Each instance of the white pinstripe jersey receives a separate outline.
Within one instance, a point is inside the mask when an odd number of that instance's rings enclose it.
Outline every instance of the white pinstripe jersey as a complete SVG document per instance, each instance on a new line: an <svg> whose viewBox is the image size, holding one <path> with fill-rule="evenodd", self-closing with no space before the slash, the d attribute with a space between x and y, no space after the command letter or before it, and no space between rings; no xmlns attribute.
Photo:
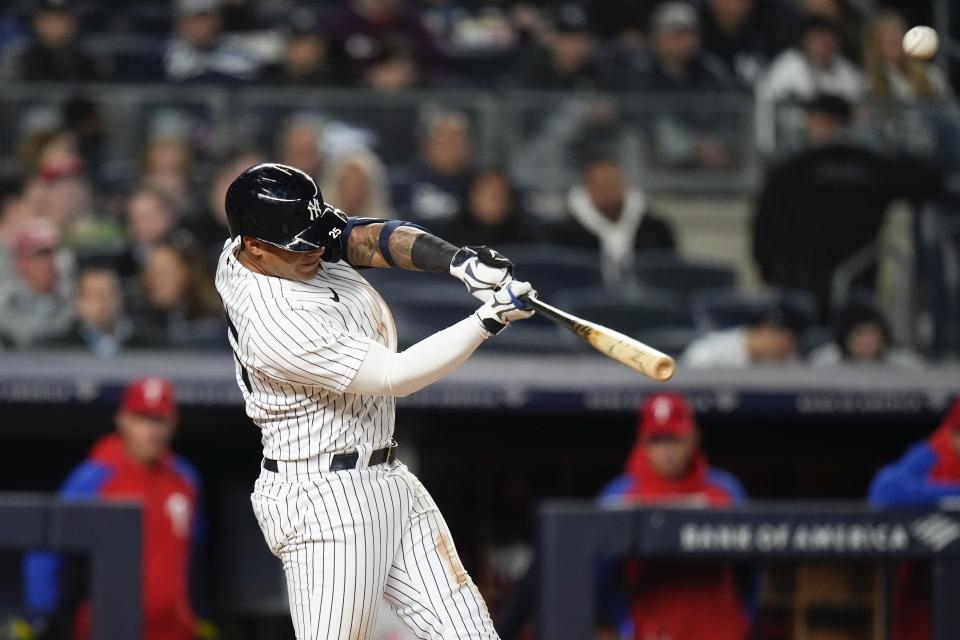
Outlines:
<svg viewBox="0 0 960 640"><path fill-rule="evenodd" d="M377 448L388 445L394 430L395 398L345 393L373 340L395 352L397 343L395 323L381 295L355 270L343 261L332 263L322 262L317 275L307 283L256 274L239 263L235 256L240 239L226 243L217 267L216 286L224 304L230 327L229 339L235 355L236 378L244 398L247 415L261 428L264 456L278 460L301 460L323 453L351 452L361 443Z"/></svg>

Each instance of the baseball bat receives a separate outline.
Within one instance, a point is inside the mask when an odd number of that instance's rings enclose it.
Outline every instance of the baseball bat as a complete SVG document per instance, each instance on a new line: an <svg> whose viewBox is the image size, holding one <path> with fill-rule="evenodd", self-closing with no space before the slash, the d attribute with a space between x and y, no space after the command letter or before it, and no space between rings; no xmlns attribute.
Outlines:
<svg viewBox="0 0 960 640"><path fill-rule="evenodd" d="M562 326L568 329L601 353L627 366L656 381L664 382L670 379L675 371L675 362L673 358L639 341L601 325L587 321L550 305L535 297L523 295L519 298L530 308L545 315Z"/></svg>

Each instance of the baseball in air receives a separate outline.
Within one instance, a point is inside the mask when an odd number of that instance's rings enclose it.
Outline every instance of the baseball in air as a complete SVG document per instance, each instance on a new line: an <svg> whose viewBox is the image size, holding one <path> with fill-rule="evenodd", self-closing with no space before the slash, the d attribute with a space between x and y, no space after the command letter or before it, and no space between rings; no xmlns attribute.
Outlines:
<svg viewBox="0 0 960 640"><path fill-rule="evenodd" d="M904 36L903 41L903 49L906 54L914 58L925 60L929 60L935 56L939 47L939 38L937 32L932 28L928 26L915 26L908 31Z"/></svg>

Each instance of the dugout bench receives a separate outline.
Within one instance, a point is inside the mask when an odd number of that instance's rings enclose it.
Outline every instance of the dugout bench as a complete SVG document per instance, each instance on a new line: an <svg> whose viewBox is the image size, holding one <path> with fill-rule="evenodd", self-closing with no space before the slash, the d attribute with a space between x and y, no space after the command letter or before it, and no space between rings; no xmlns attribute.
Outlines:
<svg viewBox="0 0 960 640"><path fill-rule="evenodd" d="M908 559L931 562L933 640L954 640L960 637L960 512L883 510L852 504L754 506L723 510L628 507L604 507L585 501L546 501L539 510L538 569L538 636L544 640L579 640L592 637L594 621L595 566L598 559L628 556L749 562L822 560L897 562Z"/></svg>

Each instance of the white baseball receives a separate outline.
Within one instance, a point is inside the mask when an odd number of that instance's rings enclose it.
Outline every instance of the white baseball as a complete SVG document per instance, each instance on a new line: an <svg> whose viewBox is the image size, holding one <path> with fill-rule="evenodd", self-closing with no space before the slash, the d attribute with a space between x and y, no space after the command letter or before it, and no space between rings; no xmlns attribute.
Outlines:
<svg viewBox="0 0 960 640"><path fill-rule="evenodd" d="M937 32L932 28L928 26L915 26L908 31L904 36L902 44L904 52L911 57L924 60L929 60L935 56L939 47L939 38Z"/></svg>

